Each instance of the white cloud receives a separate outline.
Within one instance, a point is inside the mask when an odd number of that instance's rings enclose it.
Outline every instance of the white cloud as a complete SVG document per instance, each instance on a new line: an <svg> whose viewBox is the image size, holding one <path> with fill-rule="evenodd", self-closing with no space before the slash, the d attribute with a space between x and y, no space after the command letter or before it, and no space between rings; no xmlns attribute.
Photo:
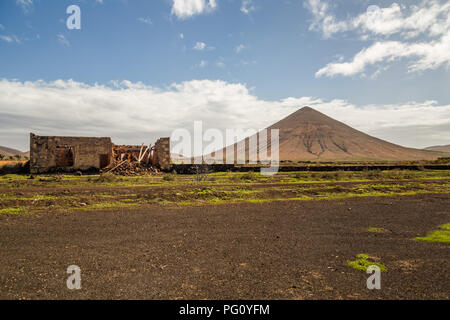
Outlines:
<svg viewBox="0 0 450 320"><path fill-rule="evenodd" d="M5 28L1 23L0 26L0 30L4 30Z"/></svg>
<svg viewBox="0 0 450 320"><path fill-rule="evenodd" d="M242 2L240 10L242 13L247 14L247 15L251 13L251 12L256 10L256 8L253 3L253 0L242 0Z"/></svg>
<svg viewBox="0 0 450 320"><path fill-rule="evenodd" d="M241 60L238 65L248 66L249 65L256 65L257 63L257 61L255 60Z"/></svg>
<svg viewBox="0 0 450 320"><path fill-rule="evenodd" d="M9 43L15 42L19 44L21 43L20 39L17 36L13 35L12 36L0 35L0 40L2 40Z"/></svg>
<svg viewBox="0 0 450 320"><path fill-rule="evenodd" d="M24 13L28 13L30 11L33 6L33 0L16 0L16 4L20 6L24 12Z"/></svg>
<svg viewBox="0 0 450 320"><path fill-rule="evenodd" d="M373 5L368 7L367 11L355 17L340 21L335 16L331 11L328 2L321 0L309 0L303 4L313 15L314 19L310 26L310 30L321 31L324 37L328 38L337 33L352 31L368 36L368 38L378 35L387 36L398 34L406 38L416 37L421 34L425 34L431 36L444 35L450 26L450 3L443 0L430 0L422 1L419 5L401 6L394 2L390 7L382 8Z"/></svg>
<svg viewBox="0 0 450 320"><path fill-rule="evenodd" d="M239 45L235 48L236 53L240 53L241 51L245 49L245 45L241 44Z"/></svg>
<svg viewBox="0 0 450 320"><path fill-rule="evenodd" d="M145 18L141 17L137 19L139 20L138 21L145 24L152 25L153 23L151 19L149 18Z"/></svg>
<svg viewBox="0 0 450 320"><path fill-rule="evenodd" d="M58 41L63 45L68 47L70 46L70 42L67 40L63 34L58 34L57 37Z"/></svg>
<svg viewBox="0 0 450 320"><path fill-rule="evenodd" d="M10 36L0 35L0 39L2 40L10 43L14 41L13 40Z"/></svg>
<svg viewBox="0 0 450 320"><path fill-rule="evenodd" d="M225 64L223 61L217 61L216 64L217 67L221 68L225 68L226 65Z"/></svg>
<svg viewBox="0 0 450 320"><path fill-rule="evenodd" d="M202 60L199 65L199 67L203 68L207 66L208 62L204 60Z"/></svg>
<svg viewBox="0 0 450 320"><path fill-rule="evenodd" d="M180 39L184 39L184 34L182 33L180 33L179 36Z"/></svg>
<svg viewBox="0 0 450 320"><path fill-rule="evenodd" d="M312 97L292 97L277 101L263 100L250 93L249 89L243 84L206 80L195 80L173 84L165 88L157 88L129 81L113 82L111 86L97 85L89 85L69 80L23 82L2 79L0 86L0 145L7 145L25 150L28 143L28 135L29 131L44 135L68 135L111 136L116 143L133 143L150 142L160 136L170 136L173 129L184 128L191 130L194 120L203 120L205 127L223 129L229 128L249 128L260 129L268 126L304 106L308 105L355 128L381 138L408 146L423 147L431 145L446 144L450 141L450 105L440 105L435 101L415 102L387 105L371 105L357 106L346 101L337 99L328 101Z"/></svg>
<svg viewBox="0 0 450 320"><path fill-rule="evenodd" d="M203 42L197 42L193 48L195 50L202 51L206 49L207 47L205 43Z"/></svg>
<svg viewBox="0 0 450 320"><path fill-rule="evenodd" d="M21 43L21 40L15 35L12 36L15 42L19 44Z"/></svg>
<svg viewBox="0 0 450 320"><path fill-rule="evenodd" d="M329 38L332 34L343 31L347 30L346 22L337 22L335 17L329 13L329 6L327 2L320 0L309 0L304 3L304 7L310 10L314 17L313 21L309 28L310 30L321 31L325 38Z"/></svg>
<svg viewBox="0 0 450 320"><path fill-rule="evenodd" d="M435 69L443 65L450 68L450 32L438 40L429 42L411 43L407 43L396 41L389 41L377 42L368 48L364 49L354 56L351 62L343 62L331 63L321 69L316 73L316 77L326 76L331 77L338 75L349 76L364 72L367 66L376 64L387 61L391 62L398 59L405 58L415 58L409 64L408 68L410 72L417 71L422 71L431 69Z"/></svg>
<svg viewBox="0 0 450 320"><path fill-rule="evenodd" d="M328 3L321 0L309 0L303 5L310 10L314 17L313 21L310 26L310 30L320 31L326 39L338 34L352 32L358 35L362 41L374 40L373 44L357 53L350 62L341 61L329 64L317 72L316 76L327 76L332 77L338 75L348 76L363 73L369 65L378 65L375 75L388 68L390 62L400 59L407 59L408 72L431 70L440 67L448 67L450 63L449 47L450 33L450 2L437 0L422 1L417 5L406 6L395 3L385 8L380 8L376 6L369 6L367 11L353 18L339 21L331 11ZM396 37L392 40L388 38Z"/></svg>
<svg viewBox="0 0 450 320"><path fill-rule="evenodd" d="M217 4L216 0L173 0L173 4L172 6L171 13L175 15L180 19L185 19L197 15L211 12L217 8Z"/></svg>
<svg viewBox="0 0 450 320"><path fill-rule="evenodd" d="M350 28L355 30L359 29L363 32L370 33L377 35L390 36L398 33L405 38L411 38L416 37L421 34L425 34L429 36L435 36L447 33L450 23L449 17L450 9L450 3L436 0L423 1L419 6L411 5L409 9L403 8L395 2L389 7L376 10L362 14L351 21Z"/></svg>

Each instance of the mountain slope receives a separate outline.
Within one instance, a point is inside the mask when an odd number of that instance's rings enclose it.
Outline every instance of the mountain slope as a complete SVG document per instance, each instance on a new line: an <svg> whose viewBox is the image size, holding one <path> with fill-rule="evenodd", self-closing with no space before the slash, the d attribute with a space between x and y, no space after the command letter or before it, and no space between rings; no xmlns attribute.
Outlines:
<svg viewBox="0 0 450 320"><path fill-rule="evenodd" d="M435 159L441 155L436 152L403 147L368 135L329 117L309 107L304 107L278 122L268 128L271 129L279 129L279 144L280 160L286 160L297 161L301 160L338 161L365 161L406 160L416 160ZM247 142L244 152L242 147L235 147L240 155L247 153L246 158L248 158L249 147ZM255 152L255 150L250 149L250 152Z"/></svg>
<svg viewBox="0 0 450 320"><path fill-rule="evenodd" d="M445 145L443 146L434 146L426 148L424 149L427 150L441 152L443 152L450 153L450 145Z"/></svg>
<svg viewBox="0 0 450 320"><path fill-rule="evenodd" d="M25 156L29 156L29 152L22 152L22 151L11 148L6 147L2 146L0 146L0 154L5 156L6 157L17 155Z"/></svg>

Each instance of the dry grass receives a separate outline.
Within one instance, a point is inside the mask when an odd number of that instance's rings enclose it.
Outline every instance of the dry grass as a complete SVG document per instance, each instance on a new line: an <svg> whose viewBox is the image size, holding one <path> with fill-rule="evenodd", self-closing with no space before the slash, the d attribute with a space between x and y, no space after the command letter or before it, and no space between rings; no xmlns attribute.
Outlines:
<svg viewBox="0 0 450 320"><path fill-rule="evenodd" d="M0 163L0 167L7 165L9 165L13 166L19 164L23 164L27 162L27 160L19 160L21 161L13 160L1 160Z"/></svg>

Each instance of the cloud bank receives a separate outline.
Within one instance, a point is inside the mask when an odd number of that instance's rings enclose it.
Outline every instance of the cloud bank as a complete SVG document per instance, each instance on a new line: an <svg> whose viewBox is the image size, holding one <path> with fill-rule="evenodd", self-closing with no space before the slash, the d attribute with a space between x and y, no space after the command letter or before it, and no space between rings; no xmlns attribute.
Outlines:
<svg viewBox="0 0 450 320"><path fill-rule="evenodd" d="M195 80L173 84L165 88L158 88L128 81L113 81L109 86L101 85L90 85L69 80L22 82L14 80L1 79L0 84L0 144L28 151L28 132L44 135L66 135L111 136L116 143L129 143L133 144L148 143L161 136L170 136L173 130L180 128L192 129L194 120L202 120L206 128L217 128L221 130L228 128L249 128L260 129L270 125L302 107L307 105L347 124L377 137L408 146L417 147L450 143L450 105L439 105L436 101L410 102L402 104L358 106L339 99L328 101L312 97L292 97L277 101L262 100L252 94L244 84L205 80Z"/></svg>

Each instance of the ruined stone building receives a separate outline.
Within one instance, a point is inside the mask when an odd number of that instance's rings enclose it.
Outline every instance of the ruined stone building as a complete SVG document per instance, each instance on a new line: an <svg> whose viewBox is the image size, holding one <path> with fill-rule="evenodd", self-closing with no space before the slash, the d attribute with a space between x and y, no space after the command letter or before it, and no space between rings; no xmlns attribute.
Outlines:
<svg viewBox="0 0 450 320"><path fill-rule="evenodd" d="M42 173L56 171L61 171L68 172L80 170L100 170L114 164L117 159L123 158L122 153L126 153L130 161L135 161L137 157L136 154L142 152L143 146L118 146L112 143L111 138L107 137L72 137L50 136L38 136L30 133L30 173ZM148 156L145 164L158 167L162 170L169 170L171 165L170 162L170 138L162 138L157 141L152 149L148 151Z"/></svg>

